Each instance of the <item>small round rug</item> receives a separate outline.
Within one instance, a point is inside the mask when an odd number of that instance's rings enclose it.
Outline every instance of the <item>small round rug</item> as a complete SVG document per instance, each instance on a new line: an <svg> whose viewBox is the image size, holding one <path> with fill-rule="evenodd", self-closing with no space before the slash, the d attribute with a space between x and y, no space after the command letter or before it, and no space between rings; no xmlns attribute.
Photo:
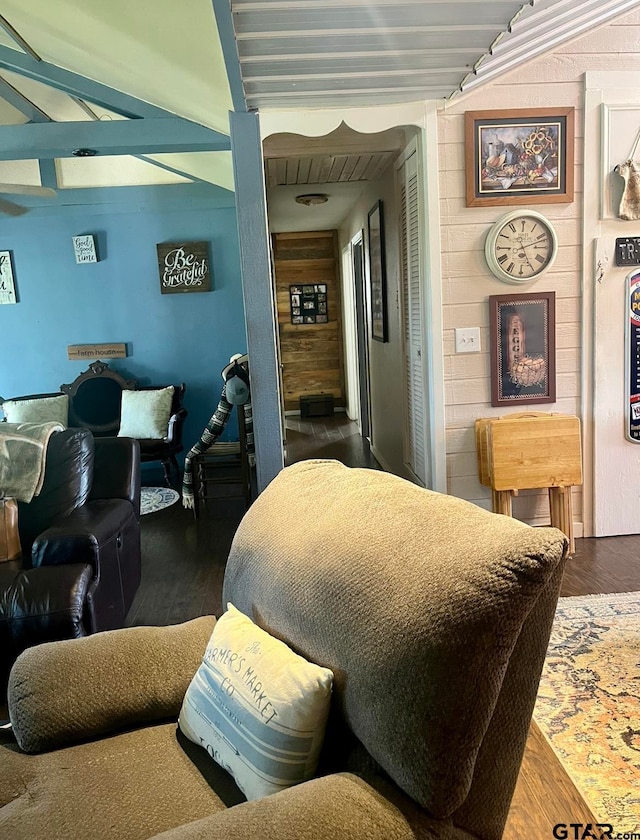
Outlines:
<svg viewBox="0 0 640 840"><path fill-rule="evenodd" d="M180 499L180 494L176 491L170 488L164 487L141 487L141 514L143 515L159 511L172 505Z"/></svg>

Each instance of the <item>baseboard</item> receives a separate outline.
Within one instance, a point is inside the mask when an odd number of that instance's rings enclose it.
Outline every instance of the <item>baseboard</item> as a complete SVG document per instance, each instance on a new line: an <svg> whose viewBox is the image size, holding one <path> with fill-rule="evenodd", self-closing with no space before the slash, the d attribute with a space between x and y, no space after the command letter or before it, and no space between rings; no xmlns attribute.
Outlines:
<svg viewBox="0 0 640 840"><path fill-rule="evenodd" d="M534 527L551 527L548 517L541 516L534 519L521 520ZM579 521L574 521L573 526L574 534L574 538L582 538L584 535L584 523Z"/></svg>
<svg viewBox="0 0 640 840"><path fill-rule="evenodd" d="M387 461L383 458L379 452L373 444L371 444L370 449L372 454L385 472L392 473L393 471L390 467Z"/></svg>

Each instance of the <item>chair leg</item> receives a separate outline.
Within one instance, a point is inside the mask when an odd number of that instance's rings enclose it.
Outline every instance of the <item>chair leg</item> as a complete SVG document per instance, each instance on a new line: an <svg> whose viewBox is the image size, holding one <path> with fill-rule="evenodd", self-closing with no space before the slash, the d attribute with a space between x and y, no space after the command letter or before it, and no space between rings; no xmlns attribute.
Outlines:
<svg viewBox="0 0 640 840"><path fill-rule="evenodd" d="M180 484L180 470L178 462L174 453L170 457L171 464L172 464L175 470L177 483Z"/></svg>
<svg viewBox="0 0 640 840"><path fill-rule="evenodd" d="M204 468L201 464L199 458L196 457L191 460L192 472L192 486L194 519L198 519L200 511L201 491L202 471Z"/></svg>
<svg viewBox="0 0 640 840"><path fill-rule="evenodd" d="M164 459L161 463L163 468L165 481L167 487L171 487L171 480L169 470L170 461L168 459Z"/></svg>

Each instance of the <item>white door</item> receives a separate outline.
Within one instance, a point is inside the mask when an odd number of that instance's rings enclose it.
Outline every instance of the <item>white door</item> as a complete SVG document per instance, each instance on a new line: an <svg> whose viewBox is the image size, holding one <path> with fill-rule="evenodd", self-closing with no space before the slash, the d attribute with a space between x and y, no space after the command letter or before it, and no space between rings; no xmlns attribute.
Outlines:
<svg viewBox="0 0 640 840"><path fill-rule="evenodd" d="M400 200L400 212L403 321L405 365L405 416L406 422L405 447L405 462L407 466L423 486L429 486L429 477L427 473L427 432L425 399L426 384L423 313L424 309L422 290L423 286L421 274L421 234L425 227L421 223L418 160L417 148L413 144L405 153L404 159L398 169L398 181Z"/></svg>
<svg viewBox="0 0 640 840"><path fill-rule="evenodd" d="M632 268L615 266L615 239L640 234L640 222L623 221L617 215L623 184L622 178L613 171L615 165L624 162L629 156L640 127L640 73L597 72L587 74L585 106L584 215L584 338L585 356L584 395L585 485L593 485L593 499L585 493L585 535L603 536L640 533L640 445L624 438L627 421L625 322L628 309L626 302L626 278Z"/></svg>

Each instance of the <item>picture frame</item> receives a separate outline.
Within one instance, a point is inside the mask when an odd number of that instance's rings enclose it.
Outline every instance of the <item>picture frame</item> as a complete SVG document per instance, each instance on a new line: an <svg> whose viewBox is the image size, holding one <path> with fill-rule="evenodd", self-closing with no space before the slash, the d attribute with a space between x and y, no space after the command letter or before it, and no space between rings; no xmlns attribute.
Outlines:
<svg viewBox="0 0 640 840"><path fill-rule="evenodd" d="M465 112L465 170L467 207L571 203L574 199L574 136L575 116L574 107L557 108L518 109L471 111Z"/></svg>
<svg viewBox="0 0 640 840"><path fill-rule="evenodd" d="M379 199L371 209L368 214L369 271L370 293L370 313L372 338L377 341L388 342L388 322L386 284L386 265L383 204Z"/></svg>
<svg viewBox="0 0 640 840"><path fill-rule="evenodd" d="M17 303L14 278L10 251L0 251L0 305L5 304L13 304Z"/></svg>
<svg viewBox="0 0 640 840"><path fill-rule="evenodd" d="M204 241L197 242L172 242L156 243L161 294L194 293L208 292L212 290L211 263L209 249L210 242Z"/></svg>
<svg viewBox="0 0 640 840"><path fill-rule="evenodd" d="M555 326L555 291L521 294L495 295L489 297L490 315L491 406L499 406L556 402Z"/></svg>
<svg viewBox="0 0 640 840"><path fill-rule="evenodd" d="M328 291L326 283L307 285L294 284L289 286L290 316L291 324L296 326L323 323L328 323L327 297Z"/></svg>

